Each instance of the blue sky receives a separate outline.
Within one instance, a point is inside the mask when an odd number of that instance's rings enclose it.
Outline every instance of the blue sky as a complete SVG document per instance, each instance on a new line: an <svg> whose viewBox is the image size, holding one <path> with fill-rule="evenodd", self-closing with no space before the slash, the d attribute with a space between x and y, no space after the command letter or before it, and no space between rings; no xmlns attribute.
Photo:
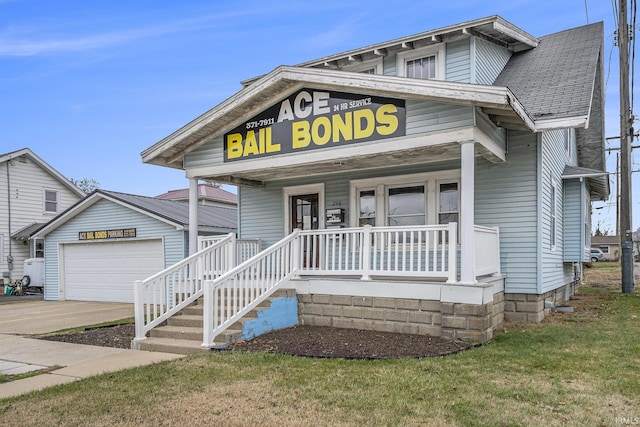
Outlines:
<svg viewBox="0 0 640 427"><path fill-rule="evenodd" d="M114 1L109 2L0 0L0 153L28 147L64 175L71 178L94 178L103 189L153 196L170 190L189 186L182 171L142 164L139 153L241 89L240 81L268 72L279 65L293 65L339 52L445 26L497 14L536 37L598 21L605 22L606 136L619 135L618 54L613 37L615 18L611 2L600 0L541 0L417 2L368 0L364 1L327 0L322 2L296 1ZM592 219L614 230L615 204L598 203ZM634 229L640 225L640 181L634 173ZM608 156L609 171L615 170L615 154ZM640 169L640 157L635 153L633 169Z"/></svg>

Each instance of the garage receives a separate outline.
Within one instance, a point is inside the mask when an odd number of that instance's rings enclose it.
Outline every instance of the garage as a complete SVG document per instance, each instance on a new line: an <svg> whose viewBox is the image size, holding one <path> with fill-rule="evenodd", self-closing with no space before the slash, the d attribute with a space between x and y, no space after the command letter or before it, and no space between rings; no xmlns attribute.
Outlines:
<svg viewBox="0 0 640 427"><path fill-rule="evenodd" d="M64 277L62 285L66 300L95 301L133 303L133 281L144 279L162 270L164 266L163 244L161 239L111 242L101 242L82 244L65 244L62 248L64 268Z"/></svg>
<svg viewBox="0 0 640 427"><path fill-rule="evenodd" d="M176 201L121 193L98 189L35 232L30 238L44 239L44 300L64 300L133 303L133 283L137 280L143 280L184 259L189 254L189 204ZM207 236L236 233L237 209L211 205L198 205L198 235Z"/></svg>

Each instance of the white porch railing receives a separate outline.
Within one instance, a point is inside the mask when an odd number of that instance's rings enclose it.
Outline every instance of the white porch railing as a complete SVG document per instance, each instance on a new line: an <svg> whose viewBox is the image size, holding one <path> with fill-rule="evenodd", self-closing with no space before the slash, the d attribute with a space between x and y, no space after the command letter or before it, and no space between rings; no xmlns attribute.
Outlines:
<svg viewBox="0 0 640 427"><path fill-rule="evenodd" d="M491 274L500 274L500 258L499 231L499 227L487 227L474 225L475 241L475 276L481 276Z"/></svg>
<svg viewBox="0 0 640 427"><path fill-rule="evenodd" d="M289 279L297 275L359 276L364 280L370 280L372 276L383 277L434 279L446 279L447 283L457 283L458 267L457 223L441 225L397 227L373 227L296 231L269 248L254 255L258 250L260 241L237 241L233 234L202 243L204 250L145 280L134 282L136 341L143 340L148 331L204 294L203 348L211 348L218 335L258 305ZM474 226L476 277L500 272L499 232L497 228ZM236 266L236 259L243 259L251 255L249 259Z"/></svg>
<svg viewBox="0 0 640 427"><path fill-rule="evenodd" d="M370 280L372 275L378 276L446 278L449 283L456 282L457 264L457 223L440 225L393 227L371 227L316 230L300 232L303 260L299 273L306 275L359 275L364 280Z"/></svg>
<svg viewBox="0 0 640 427"><path fill-rule="evenodd" d="M261 249L261 244L260 239L236 239L236 263L240 264L259 253ZM198 247L199 251L204 249L218 242L227 236L215 236L198 236Z"/></svg>
<svg viewBox="0 0 640 427"><path fill-rule="evenodd" d="M235 266L235 233L230 233L214 242L203 250L144 280L134 281L134 291L135 341L144 340L147 332L171 316L190 304L202 295L204 280L212 280L218 277Z"/></svg>
<svg viewBox="0 0 640 427"><path fill-rule="evenodd" d="M206 280L204 285L203 322L203 348L211 348L214 344L214 338L262 302L280 286L294 275L300 258L298 241L299 229L294 232L269 248L216 279L212 280Z"/></svg>

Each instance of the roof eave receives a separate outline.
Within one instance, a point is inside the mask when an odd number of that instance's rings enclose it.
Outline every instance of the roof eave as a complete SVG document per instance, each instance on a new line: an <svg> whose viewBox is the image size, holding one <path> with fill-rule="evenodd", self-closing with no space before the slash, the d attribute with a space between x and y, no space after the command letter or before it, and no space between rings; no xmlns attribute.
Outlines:
<svg viewBox="0 0 640 427"><path fill-rule="evenodd" d="M283 97L305 86L311 86L318 89L337 90L348 90L365 94L393 97L403 97L420 100L429 100L503 109L515 113L529 130L534 130L536 125L523 106L507 87L458 83L436 80L425 80L327 70L281 66L265 76L253 85L246 87L231 97L141 153L143 162L182 169L182 155L203 144L208 140L236 126L245 119L267 107L273 97L258 96L263 92L272 90L274 97ZM219 121L220 125L207 130L206 127ZM197 134L204 130L204 136ZM250 102L254 98L260 102ZM237 108L244 104L246 108Z"/></svg>

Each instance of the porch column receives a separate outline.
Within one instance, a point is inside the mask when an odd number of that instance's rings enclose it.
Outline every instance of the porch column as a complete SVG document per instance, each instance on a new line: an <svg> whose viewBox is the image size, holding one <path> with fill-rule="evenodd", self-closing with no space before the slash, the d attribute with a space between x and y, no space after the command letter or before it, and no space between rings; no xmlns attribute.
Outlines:
<svg viewBox="0 0 640 427"><path fill-rule="evenodd" d="M190 178L189 181L189 255L195 254L198 250L198 216L197 212L198 208L198 179Z"/></svg>
<svg viewBox="0 0 640 427"><path fill-rule="evenodd" d="M461 261L460 284L476 284L475 269L475 257L474 208L475 201L474 188L475 164L474 153L475 141L461 141L461 201L459 221L460 222Z"/></svg>

